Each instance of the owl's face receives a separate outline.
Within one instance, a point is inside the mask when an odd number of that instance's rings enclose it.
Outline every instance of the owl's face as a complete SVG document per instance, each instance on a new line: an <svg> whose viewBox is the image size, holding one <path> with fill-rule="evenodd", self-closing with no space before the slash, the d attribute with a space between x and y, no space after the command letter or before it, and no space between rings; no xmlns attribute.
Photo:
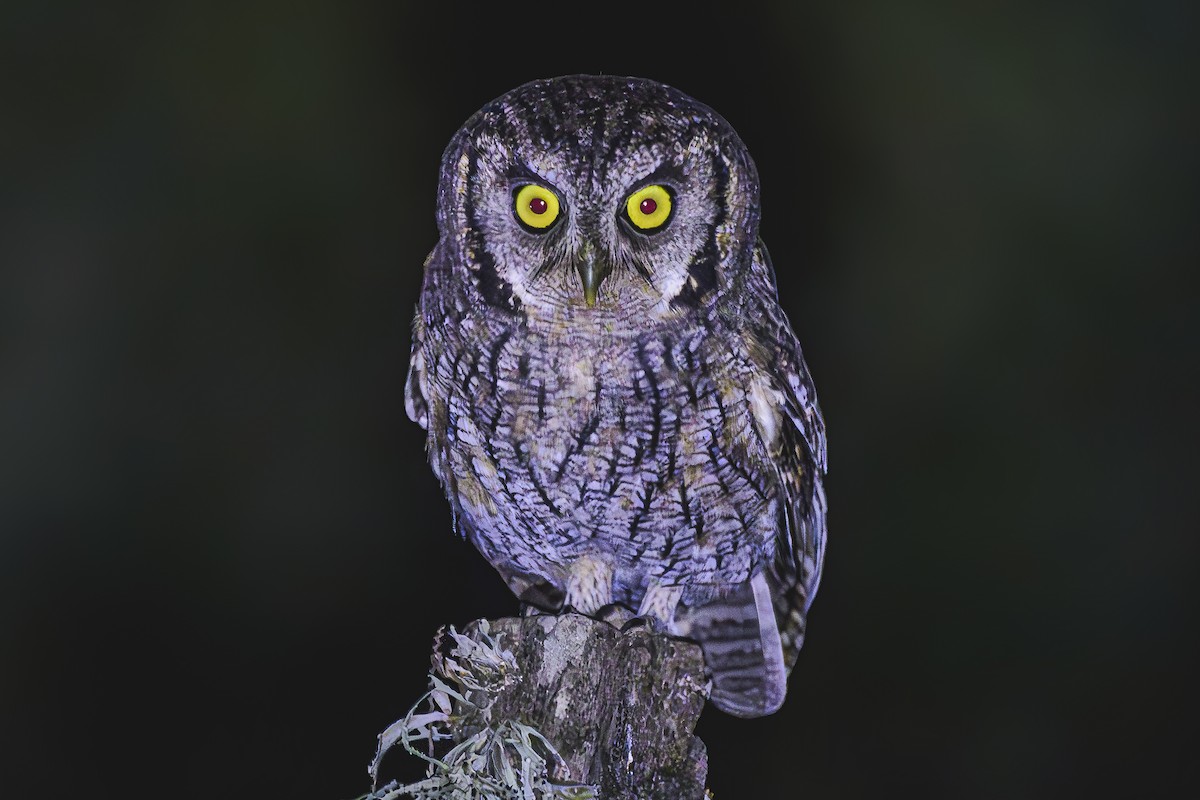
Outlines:
<svg viewBox="0 0 1200 800"><path fill-rule="evenodd" d="M438 218L444 245L454 249L456 269L477 288L479 302L553 321L636 313L658 319L709 302L748 261L758 225L758 183L754 165L737 135L716 112L668 87L641 79L577 76L527 84L484 106L455 136L444 155Z"/></svg>

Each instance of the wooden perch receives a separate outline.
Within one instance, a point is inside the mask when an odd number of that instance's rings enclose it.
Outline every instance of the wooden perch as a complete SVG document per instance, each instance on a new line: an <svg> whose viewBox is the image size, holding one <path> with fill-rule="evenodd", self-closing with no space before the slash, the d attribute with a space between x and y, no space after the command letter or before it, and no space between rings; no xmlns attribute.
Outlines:
<svg viewBox="0 0 1200 800"><path fill-rule="evenodd" d="M509 795L521 797L597 797L603 800L704 800L708 758L703 743L691 734L707 699L703 653L697 645L640 627L622 631L605 622L570 613L557 616L535 616L470 623L463 632L435 643L433 706L440 702L447 723L434 730L453 747L475 757L474 765L496 772L496 746L482 743L507 726L527 726L541 735L557 753L546 758L544 771L551 789ZM461 690L463 699L437 700L438 674L453 681L468 657L462 638L481 643L502 656L509 677L480 688ZM406 737L398 728L415 731L415 723L435 715L411 714L381 735L381 749L371 774L389 745ZM444 787L451 781L443 775L436 791L377 793L377 798L486 796L490 794L458 794ZM457 643L458 660L447 661L446 652ZM445 768L445 762L434 761L429 774Z"/></svg>
<svg viewBox="0 0 1200 800"><path fill-rule="evenodd" d="M705 702L703 658L699 646L639 627L623 633L609 624L575 614L501 619L490 626L514 654L526 679L511 686L494 707L494 717L520 719L538 730L557 747L575 781L598 786L601 798L616 800L703 800L708 758L702 742L692 734Z"/></svg>

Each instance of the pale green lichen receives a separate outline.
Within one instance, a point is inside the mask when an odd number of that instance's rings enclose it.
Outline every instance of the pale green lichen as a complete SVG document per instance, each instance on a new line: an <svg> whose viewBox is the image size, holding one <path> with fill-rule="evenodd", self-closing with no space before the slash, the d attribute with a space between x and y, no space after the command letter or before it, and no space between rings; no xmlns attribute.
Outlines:
<svg viewBox="0 0 1200 800"><path fill-rule="evenodd" d="M487 622L481 622L475 637L459 633L453 628L439 633L430 678L432 687L403 718L392 725L379 736L379 749L368 771L377 785L379 767L384 755L397 743L429 764L425 780L403 786L393 781L359 800L518 800L586 800L597 797L595 787L569 782L564 762L552 744L534 728L513 720L493 721L492 708L499 693L522 678L512 651L503 649L489 633ZM442 636L449 635L455 644L448 654L442 652ZM436 750L453 742L447 751L438 757Z"/></svg>

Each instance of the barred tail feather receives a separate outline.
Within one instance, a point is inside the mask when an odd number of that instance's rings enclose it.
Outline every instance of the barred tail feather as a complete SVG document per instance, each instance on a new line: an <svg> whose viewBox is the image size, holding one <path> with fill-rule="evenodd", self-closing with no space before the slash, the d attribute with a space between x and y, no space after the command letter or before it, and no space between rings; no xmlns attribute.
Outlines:
<svg viewBox="0 0 1200 800"><path fill-rule="evenodd" d="M721 710L738 717L757 717L773 713L782 705L786 691L787 672L770 589L766 576L760 573L733 593L691 611L688 616L689 636L700 643L713 681L710 699Z"/></svg>

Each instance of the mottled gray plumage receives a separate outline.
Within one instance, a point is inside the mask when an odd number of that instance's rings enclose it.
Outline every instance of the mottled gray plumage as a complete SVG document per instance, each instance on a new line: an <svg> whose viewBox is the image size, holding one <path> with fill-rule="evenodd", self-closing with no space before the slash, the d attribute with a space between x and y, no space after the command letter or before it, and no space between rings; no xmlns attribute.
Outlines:
<svg viewBox="0 0 1200 800"><path fill-rule="evenodd" d="M409 415L428 430L429 458L465 533L525 603L550 612L567 605L590 614L616 603L700 642L713 675L713 702L742 717L772 713L783 701L787 676L803 640L805 617L819 581L825 541L825 437L815 392L794 334L777 301L773 268L758 235L759 189L755 166L735 131L714 111L667 86L633 78L576 76L529 83L488 104L463 125L444 153L438 199L439 242L429 257L416 319L406 401ZM632 223L626 198L651 183L669 192L670 218L653 232ZM561 205L553 224L539 230L523 223L514 210L517 193L529 183L553 193Z"/></svg>

